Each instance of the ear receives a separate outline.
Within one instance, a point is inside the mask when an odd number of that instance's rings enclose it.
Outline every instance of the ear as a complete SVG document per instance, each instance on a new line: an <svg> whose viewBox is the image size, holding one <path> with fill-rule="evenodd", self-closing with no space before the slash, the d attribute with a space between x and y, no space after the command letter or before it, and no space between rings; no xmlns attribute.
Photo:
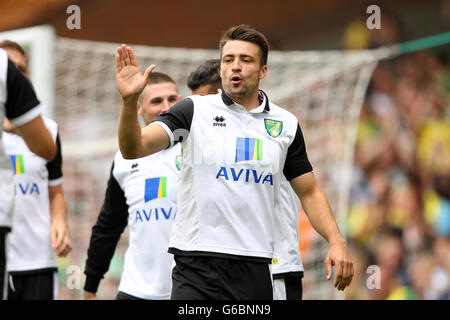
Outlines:
<svg viewBox="0 0 450 320"><path fill-rule="evenodd" d="M219 68L218 72L219 70L219 76L222 80L223 77L222 76L222 69L220 64Z"/></svg>
<svg viewBox="0 0 450 320"><path fill-rule="evenodd" d="M265 77L267 73L267 65L264 65L261 69L259 73L259 78L261 81L264 77L265 79Z"/></svg>
<svg viewBox="0 0 450 320"><path fill-rule="evenodd" d="M139 104L137 108L138 108L137 112L138 110L138 114L139 116L143 116L143 114L142 109L140 105Z"/></svg>

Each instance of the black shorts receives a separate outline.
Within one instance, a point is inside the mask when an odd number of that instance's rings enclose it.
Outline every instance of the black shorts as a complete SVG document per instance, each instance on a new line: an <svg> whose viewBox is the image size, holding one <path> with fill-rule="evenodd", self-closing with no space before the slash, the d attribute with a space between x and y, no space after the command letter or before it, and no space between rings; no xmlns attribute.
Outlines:
<svg viewBox="0 0 450 320"><path fill-rule="evenodd" d="M294 272L296 273L291 273L280 275L274 275L274 300L302 300L302 284L303 272Z"/></svg>
<svg viewBox="0 0 450 320"><path fill-rule="evenodd" d="M50 268L50 269L30 271L13 273L9 273L8 280L8 300L53 300L57 299L57 285L58 287L56 268Z"/></svg>
<svg viewBox="0 0 450 320"><path fill-rule="evenodd" d="M270 264L266 262L257 262L228 258L204 256L183 256L175 255L175 259L176 265L173 270L172 275L172 287L171 300L272 300L273 296L272 282L270 270Z"/></svg>
<svg viewBox="0 0 450 320"><path fill-rule="evenodd" d="M147 300L145 299L139 298L134 296L121 291L118 291L118 293L116 297L116 300Z"/></svg>

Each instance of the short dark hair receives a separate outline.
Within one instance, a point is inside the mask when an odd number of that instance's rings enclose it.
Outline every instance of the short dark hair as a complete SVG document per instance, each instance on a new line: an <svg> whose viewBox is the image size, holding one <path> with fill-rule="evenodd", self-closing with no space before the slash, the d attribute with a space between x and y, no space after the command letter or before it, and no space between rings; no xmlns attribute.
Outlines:
<svg viewBox="0 0 450 320"><path fill-rule="evenodd" d="M146 86L164 83L173 83L176 87L176 82L168 75L164 73L158 72L152 72L150 75L149 79ZM142 104L143 95L145 88L144 89L139 96L138 101L138 105Z"/></svg>
<svg viewBox="0 0 450 320"><path fill-rule="evenodd" d="M267 65L267 60L269 48L269 43L265 35L247 25L240 25L229 28L222 36L220 40L219 45L220 52L222 55L222 50L227 41L232 40L238 40L250 42L255 44L259 46L260 50L261 65Z"/></svg>
<svg viewBox="0 0 450 320"><path fill-rule="evenodd" d="M13 41L7 40L2 40L4 41L0 41L0 48L5 49L10 49L15 50L21 53L25 58L26 60L26 54L23 48L17 43Z"/></svg>
<svg viewBox="0 0 450 320"><path fill-rule="evenodd" d="M174 80L168 75L164 73L158 72L152 72L148 81L148 85L152 85L157 84L169 82L175 84L176 84Z"/></svg>
<svg viewBox="0 0 450 320"><path fill-rule="evenodd" d="M214 89L218 89L222 86L221 82L220 73L220 59L212 59L208 60L199 66L195 71L191 72L188 78L187 85L192 91L197 89L201 86L206 85L211 85Z"/></svg>

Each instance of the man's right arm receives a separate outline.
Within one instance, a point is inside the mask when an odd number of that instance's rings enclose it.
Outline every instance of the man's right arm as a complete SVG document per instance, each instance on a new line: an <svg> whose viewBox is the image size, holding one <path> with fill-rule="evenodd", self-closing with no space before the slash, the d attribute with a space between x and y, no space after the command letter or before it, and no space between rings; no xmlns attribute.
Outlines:
<svg viewBox="0 0 450 320"><path fill-rule="evenodd" d="M141 130L137 116L137 106L138 98L145 87L147 83L151 73L155 66L152 65L142 74L133 50L129 47L123 45L117 49L116 62L116 82L118 90L122 98L122 105L119 120L119 145L121 153L125 159L131 159L140 158L162 150L168 147L170 142L169 136L160 126L154 125L147 126Z"/></svg>
<svg viewBox="0 0 450 320"><path fill-rule="evenodd" d="M122 106L119 121L119 147L122 154L125 159L134 159L143 157L160 151L167 148L170 143L169 137L165 130L159 125L151 124L141 129L137 116L137 100L133 99L122 99Z"/></svg>
<svg viewBox="0 0 450 320"><path fill-rule="evenodd" d="M22 125L17 127L21 137L23 138L27 145L30 150L34 153L44 158L48 161L51 161L54 157L56 153L56 147L51 136L46 127L41 116L38 116L32 120Z"/></svg>
<svg viewBox="0 0 450 320"><path fill-rule="evenodd" d="M96 291L101 280L108 269L116 247L122 233L128 222L128 207L124 193L113 174L114 164L113 164L110 175L103 205L96 223L92 229L92 233L88 250L85 270L86 278L84 289L86 298L92 298Z"/></svg>
<svg viewBox="0 0 450 320"><path fill-rule="evenodd" d="M51 135L47 129L40 115L42 108L38 100L30 82L26 79L10 60L8 59L6 86L7 92L7 99L5 104L6 116L17 129L31 151L49 161L52 160L56 152L56 147Z"/></svg>

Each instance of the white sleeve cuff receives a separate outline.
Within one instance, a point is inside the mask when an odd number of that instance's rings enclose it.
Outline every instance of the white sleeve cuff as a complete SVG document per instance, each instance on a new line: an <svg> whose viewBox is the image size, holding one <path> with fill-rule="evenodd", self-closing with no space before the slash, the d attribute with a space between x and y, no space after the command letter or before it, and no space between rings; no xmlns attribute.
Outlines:
<svg viewBox="0 0 450 320"><path fill-rule="evenodd" d="M18 117L17 117L13 119L9 119L11 123L15 126L20 126L25 124L41 115L43 109L42 104L39 104L27 112Z"/></svg>
<svg viewBox="0 0 450 320"><path fill-rule="evenodd" d="M166 132L169 137L170 141L170 146L171 148L174 144L174 137L173 133L169 127L163 122L159 121L155 121L151 123L154 123L162 127Z"/></svg>
<svg viewBox="0 0 450 320"><path fill-rule="evenodd" d="M48 182L48 186L52 187L57 186L61 184L62 184L63 180L63 177L61 177L56 179L50 180Z"/></svg>

